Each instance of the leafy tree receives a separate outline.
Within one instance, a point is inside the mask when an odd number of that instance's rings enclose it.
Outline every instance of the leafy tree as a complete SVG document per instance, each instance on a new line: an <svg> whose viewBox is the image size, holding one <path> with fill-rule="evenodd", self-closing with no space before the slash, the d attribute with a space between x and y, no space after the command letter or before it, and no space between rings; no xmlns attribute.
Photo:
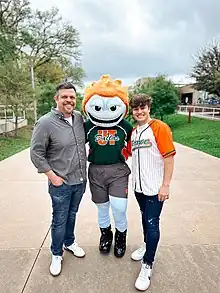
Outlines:
<svg viewBox="0 0 220 293"><path fill-rule="evenodd" d="M206 91L210 94L212 94L216 95L220 98L220 77L219 79L220 73L220 44L218 43L203 49L199 52L192 70L191 77L196 79L196 88L199 90Z"/></svg>
<svg viewBox="0 0 220 293"><path fill-rule="evenodd" d="M25 20L29 17L31 13L30 2L26 0L0 0L0 28L6 32L11 34L15 36L23 25Z"/></svg>
<svg viewBox="0 0 220 293"><path fill-rule="evenodd" d="M37 109L38 116L42 116L50 111L53 106L55 106L55 102L53 98L55 94L55 85L51 83L47 83L42 87L41 88L38 102Z"/></svg>
<svg viewBox="0 0 220 293"><path fill-rule="evenodd" d="M0 0L0 58L1 62L7 62L8 58L11 59L16 59L22 45L21 40L21 32L25 25L25 21L30 17L31 12L30 5L29 1L25 0Z"/></svg>
<svg viewBox="0 0 220 293"><path fill-rule="evenodd" d="M82 87L83 83L82 84L82 80L85 76L85 73L83 69L79 66L75 65L72 64L70 60L64 60L63 58L59 60L52 60L36 68L35 73L35 74L40 81L44 84L46 82L57 84L65 80L66 79L70 80L77 86Z"/></svg>
<svg viewBox="0 0 220 293"><path fill-rule="evenodd" d="M24 111L32 104L33 100L33 91L31 83L30 74L27 64L24 60L20 60L16 61L12 60L7 62L7 64L0 64L0 102L12 109L15 115L15 136L17 136L17 132L19 120L19 117L23 111Z"/></svg>
<svg viewBox="0 0 220 293"><path fill-rule="evenodd" d="M151 110L151 114L157 117L160 117L161 120L163 120L165 115L173 114L176 110L177 106L179 103L179 96L178 91L174 84L169 80L167 80L165 76L161 75L151 79L146 83L139 87L135 88L135 93L143 93L147 94L151 96L153 101L152 103Z"/></svg>
<svg viewBox="0 0 220 293"><path fill-rule="evenodd" d="M0 29L0 61L1 63L5 62L6 63L8 59L16 59L15 50L16 52L16 46L14 41L10 35L8 35L2 31Z"/></svg>
<svg viewBox="0 0 220 293"><path fill-rule="evenodd" d="M36 81L39 81L41 89L38 110L39 114L46 113L48 109L50 110L53 99L55 85L66 79L70 79L76 86L82 86L82 79L86 75L80 64L80 46L79 33L71 23L64 22L57 8L53 8L47 11L31 10L30 3L28 0L0 0L0 57L1 67L0 69L2 76L11 77L11 84L15 84L10 91L9 79L3 78L0 83L0 91L5 93L4 103L9 101L12 105L13 96L12 93L15 87L16 82L21 80L24 75L24 84L27 82L26 77L28 76L28 85L27 92L24 96L28 95L31 84L29 71L33 66ZM20 63L16 63L16 60L24 60L26 58L25 67L18 67ZM20 94L15 92L15 101L20 99ZM23 85L21 92L25 89L25 85ZM7 98L7 93L10 93L10 98ZM14 72L9 70L10 65ZM29 95L32 100L34 95ZM25 75L24 70L29 73ZM18 68L22 68L20 73ZM14 73L18 73L17 77Z"/></svg>
<svg viewBox="0 0 220 293"><path fill-rule="evenodd" d="M60 59L61 56L65 58L69 58L70 57L76 60L80 60L80 52L79 48L80 44L79 38L79 34L75 27L71 24L63 21L61 16L59 15L59 11L57 8L53 8L49 11L41 11L37 10L32 13L32 17L27 19L26 29L22 30L23 51L25 51L27 46L29 51L29 55L33 57L34 69L52 60L56 59Z"/></svg>

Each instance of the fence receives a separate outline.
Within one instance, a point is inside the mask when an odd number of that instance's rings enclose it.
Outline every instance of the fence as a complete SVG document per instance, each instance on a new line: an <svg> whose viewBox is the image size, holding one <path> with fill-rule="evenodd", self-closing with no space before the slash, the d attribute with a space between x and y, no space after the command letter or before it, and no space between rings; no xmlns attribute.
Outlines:
<svg viewBox="0 0 220 293"><path fill-rule="evenodd" d="M198 117L202 117L204 118L211 119L220 120L220 107L215 107L195 106L187 106L179 105L177 111L182 114L186 114L189 112L189 108L191 108L191 114Z"/></svg>
<svg viewBox="0 0 220 293"><path fill-rule="evenodd" d="M6 133L15 130L16 125L15 127L16 118L15 114L11 106L0 105L0 134L2 133ZM25 111L20 110L20 114L18 118L18 128L22 127L27 125L26 115Z"/></svg>

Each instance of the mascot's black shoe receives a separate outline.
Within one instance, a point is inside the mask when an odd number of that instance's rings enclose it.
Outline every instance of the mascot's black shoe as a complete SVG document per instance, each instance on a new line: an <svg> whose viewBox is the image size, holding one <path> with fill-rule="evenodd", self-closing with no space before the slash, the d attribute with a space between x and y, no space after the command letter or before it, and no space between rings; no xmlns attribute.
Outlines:
<svg viewBox="0 0 220 293"><path fill-rule="evenodd" d="M113 239L113 233L111 229L111 226L107 227L109 228L100 228L101 234L99 248L100 252L105 253L109 253L110 251Z"/></svg>
<svg viewBox="0 0 220 293"><path fill-rule="evenodd" d="M123 231L125 232L120 232L120 231L116 229L115 236L115 240L114 253L116 257L123 257L125 253L126 249L126 242L127 230Z"/></svg>

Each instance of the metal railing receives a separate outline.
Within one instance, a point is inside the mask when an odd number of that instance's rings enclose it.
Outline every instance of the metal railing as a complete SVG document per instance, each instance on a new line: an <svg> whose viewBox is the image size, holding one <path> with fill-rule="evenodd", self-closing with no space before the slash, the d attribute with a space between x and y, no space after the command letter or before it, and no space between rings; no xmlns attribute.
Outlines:
<svg viewBox="0 0 220 293"><path fill-rule="evenodd" d="M13 122L15 121L15 117L16 117L14 112L12 108L12 106L8 105L9 106L1 105L0 106L0 120L10 121ZM18 116L19 120L25 120L26 118L26 112L21 110L20 111L21 115Z"/></svg>
<svg viewBox="0 0 220 293"><path fill-rule="evenodd" d="M189 108L191 110L191 114L195 116L211 119L220 119L220 107L209 107L193 105L179 105L177 109L177 111L184 114L189 112Z"/></svg>

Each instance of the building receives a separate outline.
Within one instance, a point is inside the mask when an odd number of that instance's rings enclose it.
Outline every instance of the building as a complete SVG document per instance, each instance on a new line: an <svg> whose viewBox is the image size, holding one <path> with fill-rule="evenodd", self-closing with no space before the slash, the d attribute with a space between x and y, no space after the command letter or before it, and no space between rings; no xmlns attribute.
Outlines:
<svg viewBox="0 0 220 293"><path fill-rule="evenodd" d="M207 92L202 91L198 91L195 87L194 84L189 84L185 85L179 86L180 96L180 104L183 105L190 105L203 104L207 100L209 96Z"/></svg>

